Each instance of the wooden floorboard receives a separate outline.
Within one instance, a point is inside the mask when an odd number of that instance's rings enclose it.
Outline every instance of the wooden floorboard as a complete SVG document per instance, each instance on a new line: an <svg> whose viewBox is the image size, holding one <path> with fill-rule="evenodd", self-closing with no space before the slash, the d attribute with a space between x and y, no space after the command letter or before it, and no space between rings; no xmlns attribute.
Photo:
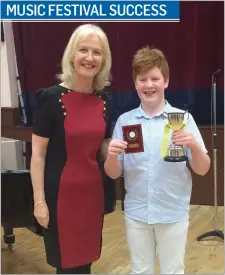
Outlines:
<svg viewBox="0 0 225 275"><path fill-rule="evenodd" d="M197 242L196 237L203 233L213 229L213 224L212 220L213 216L214 208L210 206L199 206L191 206L190 222L186 249L185 264L185 274L224 274L224 243L217 238L211 238L200 243ZM16 237L16 242L12 251L9 251L2 239L2 265L1 274L54 274L56 270L46 264L45 259L44 247L42 238L24 228L14 230ZM116 211L112 214L105 216L105 220L103 234L103 243L101 259L93 264L92 271L93 274L128 274L130 270L129 260L126 242L124 224L124 215L118 202ZM224 230L224 207L218 207L219 228ZM157 263L156 272L159 275L159 267Z"/></svg>

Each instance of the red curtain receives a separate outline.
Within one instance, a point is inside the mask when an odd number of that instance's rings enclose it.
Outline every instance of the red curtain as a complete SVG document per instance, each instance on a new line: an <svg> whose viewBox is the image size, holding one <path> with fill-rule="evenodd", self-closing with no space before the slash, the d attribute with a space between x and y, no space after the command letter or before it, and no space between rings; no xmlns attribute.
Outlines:
<svg viewBox="0 0 225 275"><path fill-rule="evenodd" d="M116 107L121 108L120 113L132 107L127 102L133 103L136 99L131 99L131 93L125 96L125 91L134 91L134 87L131 76L131 62L133 54L141 47L148 45L153 45L163 50L168 59L170 70L170 79L169 92L177 91L176 96L171 95L175 105L179 106L190 105L192 110L199 119L199 123L209 123L200 119L198 103L207 99L205 110L210 113L210 93L212 73L219 68L223 68L224 54L224 3L215 1L207 2L198 2L180 2L180 23L174 23L97 23L107 32L111 47L113 59L113 66L112 70L113 82L110 89L114 92L118 92L116 99ZM34 23L19 22L13 23L16 49L19 71L22 87L24 93L34 93L38 88L54 85L57 81L55 75L60 72L60 63L64 49L72 32L79 23ZM220 105L223 100L223 77L219 77L218 84L218 88L221 88L219 100ZM219 105L219 113L222 119L223 115L221 110L225 107ZM208 94L206 97L201 97L203 90Z"/></svg>

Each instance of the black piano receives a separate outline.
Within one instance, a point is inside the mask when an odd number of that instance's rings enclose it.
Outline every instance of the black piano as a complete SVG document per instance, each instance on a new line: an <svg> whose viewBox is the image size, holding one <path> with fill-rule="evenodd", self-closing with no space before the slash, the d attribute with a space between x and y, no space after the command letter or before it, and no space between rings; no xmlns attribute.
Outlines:
<svg viewBox="0 0 225 275"><path fill-rule="evenodd" d="M15 243L15 236L13 230L15 228L27 228L34 233L38 235L42 236L42 232L41 227L37 222L33 214L33 193L30 174L29 170L21 170L15 171L11 170L1 171L1 213L2 226L4 230L4 236L3 234L4 241L8 246L10 250L13 248L13 243Z"/></svg>

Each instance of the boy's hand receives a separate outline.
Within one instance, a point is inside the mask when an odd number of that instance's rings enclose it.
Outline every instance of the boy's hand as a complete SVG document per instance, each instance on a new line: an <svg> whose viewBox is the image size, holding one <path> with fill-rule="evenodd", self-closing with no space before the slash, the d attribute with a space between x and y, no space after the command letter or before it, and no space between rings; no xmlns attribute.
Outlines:
<svg viewBox="0 0 225 275"><path fill-rule="evenodd" d="M184 129L183 130L175 131L173 133L172 137L172 141L175 145L186 146L191 149L195 149L197 145L197 142L192 134L188 130Z"/></svg>
<svg viewBox="0 0 225 275"><path fill-rule="evenodd" d="M111 140L110 144L109 142L108 151L108 155L111 156L117 156L122 153L124 153L126 148L127 148L127 142L121 140L113 139L115 140Z"/></svg>

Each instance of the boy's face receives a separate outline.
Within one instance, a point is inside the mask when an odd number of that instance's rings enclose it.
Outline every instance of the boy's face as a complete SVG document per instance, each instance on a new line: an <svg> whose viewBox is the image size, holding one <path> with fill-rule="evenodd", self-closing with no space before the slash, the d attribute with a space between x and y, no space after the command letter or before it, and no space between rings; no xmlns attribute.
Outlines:
<svg viewBox="0 0 225 275"><path fill-rule="evenodd" d="M157 107L158 104L161 104L162 100L164 100L164 92L166 87L167 89L168 85L168 80L165 80L164 77L158 67L155 67L145 72L138 75L137 74L135 86L139 97L142 103L149 105L153 107Z"/></svg>

